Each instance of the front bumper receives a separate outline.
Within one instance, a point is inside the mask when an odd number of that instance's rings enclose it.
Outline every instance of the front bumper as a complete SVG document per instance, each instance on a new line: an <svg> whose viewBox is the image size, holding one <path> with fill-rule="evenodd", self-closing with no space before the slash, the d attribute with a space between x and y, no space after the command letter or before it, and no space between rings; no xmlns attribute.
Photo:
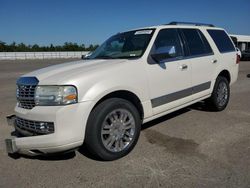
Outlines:
<svg viewBox="0 0 250 188"><path fill-rule="evenodd" d="M9 116L7 118L8 125L13 126L16 130L15 122L16 115L17 117L33 121L38 121L53 122L55 127L54 133L50 134L30 136L21 136L16 135L9 138L5 140L6 147L7 153L19 153L27 155L37 155L53 153L62 152L76 148L82 145L84 139L87 120L88 117L93 104L90 100L89 102L76 103L78 104L63 106L37 106L30 110L24 109L16 106L15 111L15 115Z"/></svg>
<svg viewBox="0 0 250 188"><path fill-rule="evenodd" d="M12 154L17 152L18 150L15 143L15 140L10 138L11 139L7 139L5 140L6 148L7 153L8 153Z"/></svg>
<svg viewBox="0 0 250 188"><path fill-rule="evenodd" d="M18 150L16 146L14 138L9 138L5 140L6 148L7 153L11 153L12 154L17 152ZM10 126L14 126L16 117L15 115L10 115L12 116L8 116L6 117L8 125Z"/></svg>

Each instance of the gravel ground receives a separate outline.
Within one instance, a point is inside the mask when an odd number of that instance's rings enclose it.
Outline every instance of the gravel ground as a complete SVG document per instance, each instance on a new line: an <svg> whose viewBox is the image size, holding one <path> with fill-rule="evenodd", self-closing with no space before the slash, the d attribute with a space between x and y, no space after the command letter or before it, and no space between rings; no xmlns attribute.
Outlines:
<svg viewBox="0 0 250 188"><path fill-rule="evenodd" d="M231 87L231 99L229 105L225 111L216 113L207 111L201 108L201 104L197 104L158 119L144 125L139 141L134 150L127 156L119 160L111 162L102 162L94 160L85 150L78 151L64 155L49 157L36 157L30 158L26 157L14 158L7 155L5 151L4 139L8 137L12 129L7 126L5 119L7 115L13 114L13 110L15 103L15 80L21 75L32 70L68 61L69 60L54 60L6 61L0 61L0 99L1 103L0 108L0 187L79 187L196 187L250 187L250 78L247 78L247 74L250 74L250 61L245 61L240 63L240 67L239 80Z"/></svg>

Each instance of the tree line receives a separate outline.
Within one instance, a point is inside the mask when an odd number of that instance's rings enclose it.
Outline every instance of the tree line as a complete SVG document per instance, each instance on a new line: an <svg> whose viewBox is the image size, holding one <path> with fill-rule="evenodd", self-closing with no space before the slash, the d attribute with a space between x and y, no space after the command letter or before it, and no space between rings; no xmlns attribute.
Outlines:
<svg viewBox="0 0 250 188"><path fill-rule="evenodd" d="M90 44L89 46L85 46L84 44L79 44L70 42L66 42L62 45L55 45L51 44L47 46L40 46L37 44L31 45L27 45L23 43L21 43L17 44L16 42L10 43L12 44L7 44L4 42L0 41L0 52L35 52L54 51L92 51L94 50L99 46L97 45Z"/></svg>

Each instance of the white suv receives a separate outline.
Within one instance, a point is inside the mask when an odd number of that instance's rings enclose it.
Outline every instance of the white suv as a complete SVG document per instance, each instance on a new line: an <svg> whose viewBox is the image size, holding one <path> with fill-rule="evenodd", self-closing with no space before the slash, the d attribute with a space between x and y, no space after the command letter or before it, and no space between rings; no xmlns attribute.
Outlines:
<svg viewBox="0 0 250 188"><path fill-rule="evenodd" d="M8 153L20 153L30 155L37 155L68 151L84 145L95 155L104 160L113 160L128 154L136 144L139 137L142 124L197 102L203 100L215 111L221 111L227 106L230 94L230 87L237 79L239 66L235 47L227 33L222 29L208 24L186 23L173 22L169 24L138 29L116 34L110 38L83 60L49 67L24 75L17 80L17 104L15 108L15 115L7 117L9 123L15 127L15 136L5 140Z"/></svg>

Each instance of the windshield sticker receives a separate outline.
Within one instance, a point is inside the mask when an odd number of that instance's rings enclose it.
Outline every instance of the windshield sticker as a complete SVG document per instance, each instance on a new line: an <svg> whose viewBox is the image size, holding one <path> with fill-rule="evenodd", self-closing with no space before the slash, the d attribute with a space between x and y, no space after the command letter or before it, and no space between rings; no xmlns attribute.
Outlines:
<svg viewBox="0 0 250 188"><path fill-rule="evenodd" d="M130 57L135 57L137 55L135 54L129 54Z"/></svg>
<svg viewBox="0 0 250 188"><path fill-rule="evenodd" d="M140 31L136 31L134 34L134 35L147 34L151 34L152 32L152 30L138 30Z"/></svg>

